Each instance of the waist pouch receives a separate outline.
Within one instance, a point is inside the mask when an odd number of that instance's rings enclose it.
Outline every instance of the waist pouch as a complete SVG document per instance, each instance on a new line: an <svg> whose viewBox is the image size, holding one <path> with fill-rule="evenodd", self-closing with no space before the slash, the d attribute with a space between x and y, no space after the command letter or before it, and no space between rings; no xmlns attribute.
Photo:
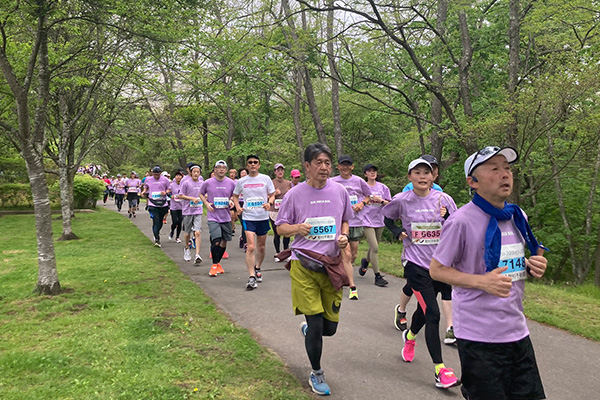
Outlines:
<svg viewBox="0 0 600 400"><path fill-rule="evenodd" d="M316 272L323 273L327 273L326 269L322 263L309 257L308 257L297 251L296 250L295 254L298 258L302 266L307 269Z"/></svg>

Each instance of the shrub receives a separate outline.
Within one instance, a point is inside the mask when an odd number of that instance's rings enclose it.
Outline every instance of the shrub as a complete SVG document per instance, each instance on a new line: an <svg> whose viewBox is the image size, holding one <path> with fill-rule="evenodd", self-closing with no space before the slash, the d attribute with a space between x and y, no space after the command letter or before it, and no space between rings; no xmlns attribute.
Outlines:
<svg viewBox="0 0 600 400"><path fill-rule="evenodd" d="M11 183L9 184L4 184L0 185L0 207L9 206L15 207L19 205L28 204L31 208L33 205L33 200L30 185L28 184Z"/></svg>
<svg viewBox="0 0 600 400"><path fill-rule="evenodd" d="M96 202L101 196L105 189L105 183L88 175L81 175L77 174L74 179L73 191L74 197L74 208L78 209L87 208L96 208Z"/></svg>

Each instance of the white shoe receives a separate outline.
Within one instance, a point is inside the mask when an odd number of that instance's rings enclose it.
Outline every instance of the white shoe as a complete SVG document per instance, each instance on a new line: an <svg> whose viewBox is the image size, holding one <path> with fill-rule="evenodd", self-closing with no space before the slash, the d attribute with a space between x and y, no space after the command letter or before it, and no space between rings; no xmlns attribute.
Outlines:
<svg viewBox="0 0 600 400"><path fill-rule="evenodd" d="M184 261L191 261L191 256L190 249L188 248L184 248Z"/></svg>
<svg viewBox="0 0 600 400"><path fill-rule="evenodd" d="M195 264L199 264L203 261L202 257L198 254L195 255L195 261L194 259Z"/></svg>
<svg viewBox="0 0 600 400"><path fill-rule="evenodd" d="M281 262L281 261L278 257L274 256L274 262L277 263Z"/></svg>
<svg viewBox="0 0 600 400"><path fill-rule="evenodd" d="M168 240L171 241L173 240L173 236L171 234L168 236Z"/></svg>

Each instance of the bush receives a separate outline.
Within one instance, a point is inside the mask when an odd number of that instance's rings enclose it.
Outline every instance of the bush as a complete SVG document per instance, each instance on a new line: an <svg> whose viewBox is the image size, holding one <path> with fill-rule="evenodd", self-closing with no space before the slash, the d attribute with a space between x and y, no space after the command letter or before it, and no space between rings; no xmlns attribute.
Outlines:
<svg viewBox="0 0 600 400"><path fill-rule="evenodd" d="M33 204L33 201L30 184L9 183L11 184L6 184L0 185L0 207L3 207L7 205L14 207L27 203L31 208Z"/></svg>
<svg viewBox="0 0 600 400"><path fill-rule="evenodd" d="M76 174L74 180L73 190L74 198L74 209L95 208L96 206L96 202L101 196L105 189L105 183L88 175L82 175Z"/></svg>

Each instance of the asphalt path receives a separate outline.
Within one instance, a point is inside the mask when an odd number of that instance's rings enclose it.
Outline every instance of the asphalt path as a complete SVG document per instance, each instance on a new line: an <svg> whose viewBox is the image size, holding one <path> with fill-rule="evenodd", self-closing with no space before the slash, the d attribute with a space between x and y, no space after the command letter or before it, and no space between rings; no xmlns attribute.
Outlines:
<svg viewBox="0 0 600 400"><path fill-rule="evenodd" d="M355 275L359 297L359 301L350 301L345 287L338 331L333 337L324 338L322 365L326 379L332 390L331 399L369 399L373 400L400 399L463 399L458 388L444 390L435 388L433 365L425 344L424 330L418 335L415 357L413 363L406 363L401 359L402 340L401 333L393 326L394 308L405 280L387 275L389 285L383 289L374 285L372 269L363 277ZM262 267L263 281L254 291L246 291L245 286L248 279L244 251L238 247L239 224L227 250L229 258L222 261L225 274L210 278L208 272L211 264L208 231L204 217L203 224L201 255L204 260L199 266L183 261L183 245L167 239L171 222L169 218L161 233L162 250L177 264L182 272L198 285L231 320L250 331L259 343L275 352L307 389L310 366L299 327L304 316L295 316L292 309L289 274L282 263L275 263L272 236L267 237L266 256ZM600 399L600 344L532 321L528 322L547 399ZM442 345L444 363L460 376L460 366L456 346ZM152 241L152 225L148 213L143 210L143 203L137 217L130 220ZM414 298L408 305L408 316L416 309ZM442 318L439 337L443 338L445 323ZM109 200L105 207L116 211L113 202ZM127 218L126 204L121 215ZM573 312L577 312L577 307L573 304Z"/></svg>

